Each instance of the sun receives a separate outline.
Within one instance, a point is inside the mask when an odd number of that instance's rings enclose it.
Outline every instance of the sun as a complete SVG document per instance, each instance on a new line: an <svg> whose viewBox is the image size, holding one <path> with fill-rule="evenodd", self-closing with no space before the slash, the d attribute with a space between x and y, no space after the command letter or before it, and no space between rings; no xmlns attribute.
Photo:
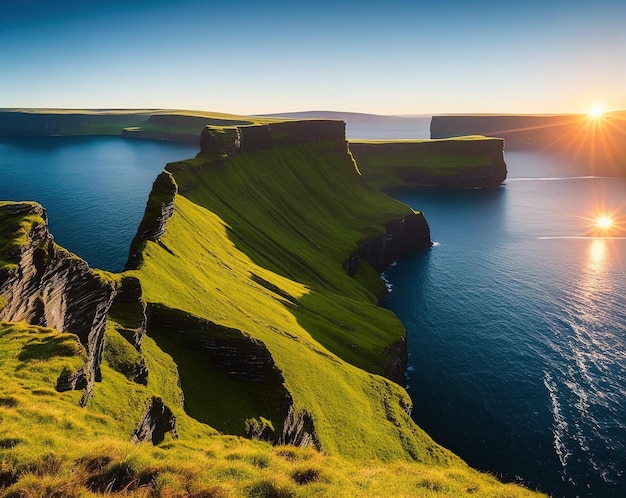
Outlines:
<svg viewBox="0 0 626 498"><path fill-rule="evenodd" d="M611 228L613 225L613 221L611 217L609 216L603 215L605 216L601 216L596 219L596 226L597 228L605 230Z"/></svg>
<svg viewBox="0 0 626 498"><path fill-rule="evenodd" d="M602 106L595 104L588 112L588 114L590 118L595 120L599 119L603 116L605 112Z"/></svg>

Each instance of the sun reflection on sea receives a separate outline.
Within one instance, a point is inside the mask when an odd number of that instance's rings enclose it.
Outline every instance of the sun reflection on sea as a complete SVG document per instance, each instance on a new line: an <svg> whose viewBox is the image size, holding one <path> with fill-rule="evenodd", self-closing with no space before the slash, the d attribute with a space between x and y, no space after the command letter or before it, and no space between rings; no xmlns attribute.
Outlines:
<svg viewBox="0 0 626 498"><path fill-rule="evenodd" d="M590 244L588 251L588 255L587 268L596 274L604 270L606 263L607 244L607 240L603 239L593 239Z"/></svg>

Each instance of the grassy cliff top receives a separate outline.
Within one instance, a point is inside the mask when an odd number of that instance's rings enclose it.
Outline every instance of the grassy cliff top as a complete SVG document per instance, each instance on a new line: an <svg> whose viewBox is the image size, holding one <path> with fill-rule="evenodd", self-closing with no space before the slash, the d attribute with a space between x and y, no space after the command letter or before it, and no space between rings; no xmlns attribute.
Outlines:
<svg viewBox="0 0 626 498"><path fill-rule="evenodd" d="M425 186L473 188L499 185L506 178L506 168L503 157L504 141L499 138L476 135L469 135L444 139L426 140L350 140L349 147L358 164L359 169L365 179L373 186L385 191L401 188Z"/></svg>
<svg viewBox="0 0 626 498"><path fill-rule="evenodd" d="M85 362L85 351L71 332L23 324L0 323L0 491L8 496L96 496L117 491L118 496L466 496L533 496L529 490L499 483L494 477L476 471L436 443L414 423L407 412L412 402L403 388L380 375L395 354L391 347L405 336L403 326L392 313L375 305L383 284L368 263L362 263L354 276L348 276L342 265L364 239L385 235L385 223L418 213L368 186L359 174L343 140L289 143L251 152L244 151L217 157L200 157L168 165L151 193L145 216L168 217L158 237L139 242L139 266L120 275L98 274L119 284L137 277L149 319L140 352L126 338L143 316L126 303L116 303L110 311L105 334L102 375L86 408L78 408L79 391L58 392L53 388L60 371L74 371ZM322 452L241 438L252 421L280 431L288 405L298 414L307 414ZM152 397L160 397L176 416L178 439L169 432L159 446L129 442L141 414ZM128 372L143 361L149 372L146 385L134 382ZM0 222L0 234L23 244L22 234ZM225 346L214 357L208 354L221 344ZM216 366L228 354L232 362Z"/></svg>
<svg viewBox="0 0 626 498"><path fill-rule="evenodd" d="M535 494L514 485L502 485L491 476L462 468L445 468L406 462L357 461L323 454L312 449L270 445L261 441L218 435L213 431L200 427L191 435L185 430L177 440L169 437L159 446L130 443L129 438L136 418L144 408L145 389L131 383L105 363L102 382L96 399L85 408L77 407L79 391L59 393L49 384L61 368L79 365L82 360L76 337L52 329L20 324L0 324L0 495L8 497L31 496L36 497L93 498L102 496L135 497L163 496L172 497L205 496L229 498L285 496L291 497L330 496L336 497L407 496L433 497L442 496L529 497ZM171 361L149 342L146 346L146 356L153 357L151 367L173 368ZM183 426L193 422L180 411L176 413Z"/></svg>

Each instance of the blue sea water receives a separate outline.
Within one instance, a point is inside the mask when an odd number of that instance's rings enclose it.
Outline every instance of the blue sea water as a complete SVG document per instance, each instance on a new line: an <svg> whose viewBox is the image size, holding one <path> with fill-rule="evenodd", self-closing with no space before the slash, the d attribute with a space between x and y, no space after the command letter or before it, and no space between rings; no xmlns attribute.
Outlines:
<svg viewBox="0 0 626 498"><path fill-rule="evenodd" d="M0 200L22 201L35 200L46 208L51 231L57 243L83 258L93 267L111 271L121 271L127 259L130 243L141 221L152 184L167 163L195 156L200 147L145 140L123 139L119 137L22 137L18 138L0 138Z"/></svg>
<svg viewBox="0 0 626 498"><path fill-rule="evenodd" d="M434 246L429 251L403 259L384 274L392 289L385 304L400 317L408 330L409 365L408 388L415 404L412 417L437 441L460 455L472 466L560 497L626 497L626 234L626 178L595 177L564 158L529 152L507 153L509 180L497 190L408 190L394 195L417 210L423 210L430 224ZM622 228L601 234L594 229L592 218L602 210L621 218Z"/></svg>
<svg viewBox="0 0 626 498"><path fill-rule="evenodd" d="M406 323L410 353L409 390L415 402L413 418L439 442L462 456L469 464L511 481L519 481L557 496L626 497L626 240L617 232L608 237L594 237L591 219L598 210L614 211L626 224L626 179L598 177L560 157L521 152L507 154L509 180L497 190L408 190L395 196L426 214L436 245L428 251L401 260L385 274L393 289L385 303ZM143 213L152 182L167 162L195 156L198 147L107 137L0 138L0 200L37 200L47 208L51 230L57 242L87 260L92 267L120 271Z"/></svg>

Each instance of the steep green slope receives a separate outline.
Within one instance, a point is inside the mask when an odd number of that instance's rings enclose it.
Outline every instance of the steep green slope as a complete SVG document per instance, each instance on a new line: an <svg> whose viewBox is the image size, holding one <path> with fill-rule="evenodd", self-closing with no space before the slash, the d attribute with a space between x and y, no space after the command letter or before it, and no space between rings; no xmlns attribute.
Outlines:
<svg viewBox="0 0 626 498"><path fill-rule="evenodd" d="M327 142L274 147L253 153L240 152L217 163L207 157L167 166L180 192L174 196L174 211L159 242L146 242L137 276L142 280L145 301L185 312L219 325L243 332L266 346L297 412L306 411L311 416L319 444L326 452L362 458L413 458L425 461L451 462L452 456L438 447L410 421L407 411L411 404L405 392L390 380L364 372L383 373L394 352L389 347L405 335L400 322L387 311L375 305L375 295L346 273L341 266L362 239L385 234L383 223L398 218L416 215L408 208L365 186L343 144ZM207 402L205 407L196 405L196 415L218 428L231 419L230 409L218 414L213 403ZM283 409L282 419L260 412L279 429L287 416ZM183 380L183 390L197 389ZM176 362L184 361L186 353L181 351ZM362 273L374 271L364 263ZM405 438L397 438L398 430L406 432ZM239 433L243 433L245 420L240 421Z"/></svg>
<svg viewBox="0 0 626 498"><path fill-rule="evenodd" d="M158 446L129 442L134 423L127 420L128 415L139 415L144 407L142 399L147 394L105 365L102 383L96 388L96 396L102 399L83 408L78 407L79 391L59 393L52 386L60 367L82 361L76 336L30 325L0 323L0 495L7 497L90 497L103 496L138 497L161 496L167 497L322 496L346 497L395 496L462 496L470 493L481 496L531 496L531 493L512 485L504 486L490 476L465 469L435 467L405 462L357 462L321 454L315 450L281 446L273 447L263 442L225 436L213 436L208 428L193 434L183 430L177 440L169 437ZM166 356L159 352L159 361L168 365ZM184 413L178 418L185 425Z"/></svg>
<svg viewBox="0 0 626 498"><path fill-rule="evenodd" d="M380 375L402 356L403 327L394 315L375 305L382 286L374 269L396 254L428 242L424 217L367 186L358 174L341 136L334 140L303 140L277 125L266 145L240 134L236 153L214 153L172 165L157 179L129 259L129 270L120 275L90 270L82 261L52 243L43 211L37 204L0 204L0 322L0 494L8 496L95 496L113 492L120 496L484 496L532 496L531 492L470 469L458 458L432 441L407 414L412 402L402 387ZM92 328L103 335L82 334L84 309L106 310L107 322L95 320ZM81 383L66 388L70 378L81 372L94 386L87 396ZM23 320L50 325L46 327L25 324ZM156 431L143 437L147 424ZM422 238L411 238L416 227ZM150 420L155 407L162 411ZM164 434L155 433L165 423Z"/></svg>

